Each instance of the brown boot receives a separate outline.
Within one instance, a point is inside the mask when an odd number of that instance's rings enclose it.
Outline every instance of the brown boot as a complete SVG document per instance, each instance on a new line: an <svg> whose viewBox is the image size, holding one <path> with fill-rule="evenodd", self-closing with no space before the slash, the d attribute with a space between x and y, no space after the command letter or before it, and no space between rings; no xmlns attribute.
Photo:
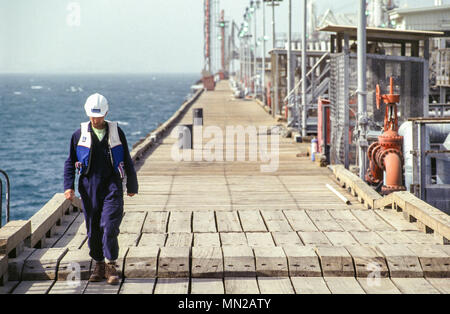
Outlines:
<svg viewBox="0 0 450 314"><path fill-rule="evenodd" d="M116 267L115 262L108 262L106 265L106 269L105 273L107 281L108 284L113 285L117 285L120 283L120 279L117 269L116 271Z"/></svg>
<svg viewBox="0 0 450 314"><path fill-rule="evenodd" d="M104 261L102 262L95 262L95 266L93 271L89 279L90 282L99 282L103 281L106 277L105 276L105 263Z"/></svg>

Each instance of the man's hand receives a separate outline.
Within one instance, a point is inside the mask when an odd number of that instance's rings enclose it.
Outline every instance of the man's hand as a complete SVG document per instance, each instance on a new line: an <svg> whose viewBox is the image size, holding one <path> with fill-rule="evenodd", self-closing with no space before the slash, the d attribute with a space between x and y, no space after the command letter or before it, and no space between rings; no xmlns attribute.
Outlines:
<svg viewBox="0 0 450 314"><path fill-rule="evenodd" d="M64 194L65 198L71 201L73 201L73 200L75 196L75 191L73 189L69 189L65 191Z"/></svg>
<svg viewBox="0 0 450 314"><path fill-rule="evenodd" d="M126 194L130 197L132 197L136 194L134 193L128 193Z"/></svg>

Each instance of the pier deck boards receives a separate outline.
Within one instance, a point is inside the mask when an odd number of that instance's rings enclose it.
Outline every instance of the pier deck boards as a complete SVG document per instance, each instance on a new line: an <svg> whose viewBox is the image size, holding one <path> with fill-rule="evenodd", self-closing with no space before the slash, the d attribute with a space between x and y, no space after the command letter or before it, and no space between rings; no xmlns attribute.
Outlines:
<svg viewBox="0 0 450 314"><path fill-rule="evenodd" d="M246 161L230 161L225 159L221 161L174 161L171 154L177 139L168 136L160 140L160 145L137 164L140 192L133 198L125 197L125 214L120 237L121 255L119 262L125 276L121 286L115 287L81 282L79 286L67 285L55 279L70 277L70 258L89 264L75 250L86 252L87 242L79 242L86 237L84 224L77 218L70 231L66 231L53 250L63 250L62 243L70 244L70 253L60 252L58 270L48 281L21 281L13 293L100 293L255 293L378 293L386 289L389 293L436 292L449 293L450 278L432 278L448 273L448 269L439 268L435 261L448 261L450 251L437 244L432 235L421 233L416 223L411 223L393 209L369 210L345 189L335 183L329 170L318 166L306 157L297 157L297 153L307 150L307 144L294 143L290 138L279 137L279 165L275 172L263 172L260 167L270 162L248 160L249 143L240 139L231 147L234 151L245 151ZM233 99L227 80L218 83L215 92L204 92L191 108L203 108L204 120L203 131L215 126L223 132L223 148L230 147L225 140L226 126L274 126L278 123L255 101ZM324 185L329 184L351 201L348 206ZM381 272L380 286L374 286L368 281L377 270ZM180 119L179 124L192 124L192 115L190 110ZM260 132L257 139L267 139L270 153L271 137ZM18 257L10 262L30 264L26 257ZM418 250L422 244L433 244L433 251ZM431 265L429 272L422 271L421 264L424 260ZM387 274L386 262L400 268ZM412 283L420 285L416 290L409 289ZM407 267L412 260L416 268L411 270ZM401 252L393 250L394 246L401 246ZM205 136L204 145L212 139ZM23 254L30 254L30 250L25 250ZM373 268L365 269L367 263Z"/></svg>

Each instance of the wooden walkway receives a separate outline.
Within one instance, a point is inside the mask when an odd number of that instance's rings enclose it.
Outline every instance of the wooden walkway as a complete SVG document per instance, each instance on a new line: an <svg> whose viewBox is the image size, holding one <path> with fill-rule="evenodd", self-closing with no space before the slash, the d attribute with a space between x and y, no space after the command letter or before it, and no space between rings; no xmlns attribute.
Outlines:
<svg viewBox="0 0 450 314"><path fill-rule="evenodd" d="M307 145L295 143L289 138L279 138L279 166L276 172L262 172L260 167L268 161L174 161L171 154L176 139L167 136L138 166L139 196L125 199L125 213L119 238L121 250L118 265L125 277L121 285L114 287L101 283L87 283L91 262L88 255L83 215L76 210L67 212L59 225L48 236L41 249L26 249L17 257L9 259L10 279L0 291L18 293L204 293L210 294L261 293L450 293L450 246L446 246L430 234L422 233L416 223L411 223L393 209L369 210L352 195L335 182L330 171L297 154L307 149ZM221 81L214 92L205 92L191 108L203 108L205 130L211 126L219 127L225 135L226 126L273 126L277 124L265 110L253 101L233 99L227 81ZM73 277L74 265L78 265L81 273L80 285L69 285L67 279ZM348 206L327 188L328 183L351 201ZM245 150L248 159L248 140L237 140L234 150ZM178 124L192 124L191 109ZM258 133L258 140L268 138L267 133Z"/></svg>

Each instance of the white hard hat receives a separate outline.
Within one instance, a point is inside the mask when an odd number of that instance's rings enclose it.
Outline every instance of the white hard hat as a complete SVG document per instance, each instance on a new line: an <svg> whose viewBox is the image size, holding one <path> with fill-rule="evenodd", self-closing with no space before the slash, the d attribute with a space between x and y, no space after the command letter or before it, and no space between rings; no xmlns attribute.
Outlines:
<svg viewBox="0 0 450 314"><path fill-rule="evenodd" d="M108 111L109 108L107 100L103 95L96 93L87 98L85 105L85 109L87 116L92 117L101 117L105 116Z"/></svg>

